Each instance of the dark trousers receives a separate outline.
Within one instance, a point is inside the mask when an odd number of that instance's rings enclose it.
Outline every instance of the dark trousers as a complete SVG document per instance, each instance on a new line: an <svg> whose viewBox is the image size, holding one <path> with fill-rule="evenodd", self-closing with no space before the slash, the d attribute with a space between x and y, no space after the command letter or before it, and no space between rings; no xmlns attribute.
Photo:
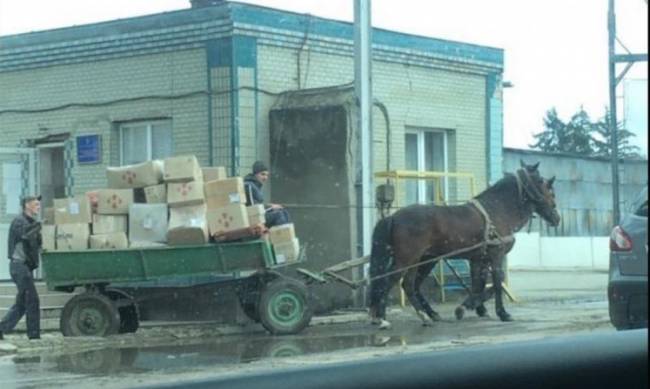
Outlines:
<svg viewBox="0 0 650 389"><path fill-rule="evenodd" d="M290 219L288 211L283 208L278 209L270 209L265 213L266 227L270 228L274 226L277 226L290 223Z"/></svg>
<svg viewBox="0 0 650 389"><path fill-rule="evenodd" d="M4 333L11 332L22 317L26 315L27 336L31 338L40 336L40 303L38 294L35 285L32 272L23 261L10 261L10 274L17 287L18 291L15 304L10 309L0 323L0 331Z"/></svg>

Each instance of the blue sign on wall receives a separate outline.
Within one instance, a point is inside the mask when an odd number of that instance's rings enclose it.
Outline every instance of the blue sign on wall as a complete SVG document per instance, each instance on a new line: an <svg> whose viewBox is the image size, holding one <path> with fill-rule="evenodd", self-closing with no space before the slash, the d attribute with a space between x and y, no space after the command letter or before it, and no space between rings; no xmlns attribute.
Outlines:
<svg viewBox="0 0 650 389"><path fill-rule="evenodd" d="M76 137L77 155L77 159L78 163L83 164L92 164L101 162L101 140L100 135L85 135Z"/></svg>

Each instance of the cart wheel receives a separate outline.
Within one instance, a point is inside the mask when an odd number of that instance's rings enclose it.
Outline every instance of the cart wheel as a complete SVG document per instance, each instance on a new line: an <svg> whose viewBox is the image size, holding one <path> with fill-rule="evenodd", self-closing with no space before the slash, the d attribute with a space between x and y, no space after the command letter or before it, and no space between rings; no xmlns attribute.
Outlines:
<svg viewBox="0 0 650 389"><path fill-rule="evenodd" d="M136 304L132 297L123 291L116 289L106 290L106 294L114 303L118 308L118 311L120 319L119 333L135 333L139 327L139 312Z"/></svg>
<svg viewBox="0 0 650 389"><path fill-rule="evenodd" d="M309 323L312 316L312 312L309 306L307 289L303 284L296 281L285 279L276 279L265 285L262 291L258 311L262 325L272 334L277 335L296 334L303 330Z"/></svg>
<svg viewBox="0 0 650 389"><path fill-rule="evenodd" d="M84 293L74 297L67 302L63 309L60 320L60 330L64 336L104 336L116 334L120 327L120 319L118 310L113 302L107 297L99 294L91 293Z"/></svg>

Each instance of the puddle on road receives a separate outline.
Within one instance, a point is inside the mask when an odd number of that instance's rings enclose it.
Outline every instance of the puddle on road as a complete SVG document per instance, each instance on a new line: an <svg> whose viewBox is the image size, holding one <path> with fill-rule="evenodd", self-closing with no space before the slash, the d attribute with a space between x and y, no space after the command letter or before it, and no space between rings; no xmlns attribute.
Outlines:
<svg viewBox="0 0 650 389"><path fill-rule="evenodd" d="M65 373L100 375L112 375L120 373L131 373L161 371L178 371L216 365L243 364L263 360L370 347L400 346L406 344L406 338L402 336L387 336L383 334L371 334L367 335L353 335L316 338L294 338L290 337L276 338L260 337L252 339L233 338L232 340L175 346L159 346L143 348L113 348L101 349L57 356L45 356L13 357L13 363L18 367L29 369L36 368ZM412 344L424 342L426 338L418 339L408 342Z"/></svg>

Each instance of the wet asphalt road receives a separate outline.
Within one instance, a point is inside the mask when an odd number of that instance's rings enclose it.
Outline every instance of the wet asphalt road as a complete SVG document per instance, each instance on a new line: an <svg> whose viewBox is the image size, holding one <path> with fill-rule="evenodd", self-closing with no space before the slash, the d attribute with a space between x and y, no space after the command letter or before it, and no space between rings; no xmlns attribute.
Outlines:
<svg viewBox="0 0 650 389"><path fill-rule="evenodd" d="M524 301L507 306L517 321L504 324L495 318L493 305L488 304L491 318L479 318L469 312L461 322L454 319L455 304L438 305L437 309L445 320L425 328L410 308L390 310L388 317L394 325L390 330L379 330L368 322L365 313L350 311L332 317L314 319L311 326L296 336L271 337L254 324L247 335L226 335L207 324L169 328L145 328L135 334L114 336L107 339L65 339L57 333L46 333L41 341L30 343L17 334L8 339L19 347L16 354L0 355L0 387L4 389L15 388L71 387L88 388L93 386L110 387L131 387L154 383L164 383L181 379L196 379L225 374L243 374L267 369L290 368L325 363L333 363L405 353L455 348L509 341L517 341L576 333L614 330L609 323L606 298L600 287L591 286L551 295L522 292Z"/></svg>

